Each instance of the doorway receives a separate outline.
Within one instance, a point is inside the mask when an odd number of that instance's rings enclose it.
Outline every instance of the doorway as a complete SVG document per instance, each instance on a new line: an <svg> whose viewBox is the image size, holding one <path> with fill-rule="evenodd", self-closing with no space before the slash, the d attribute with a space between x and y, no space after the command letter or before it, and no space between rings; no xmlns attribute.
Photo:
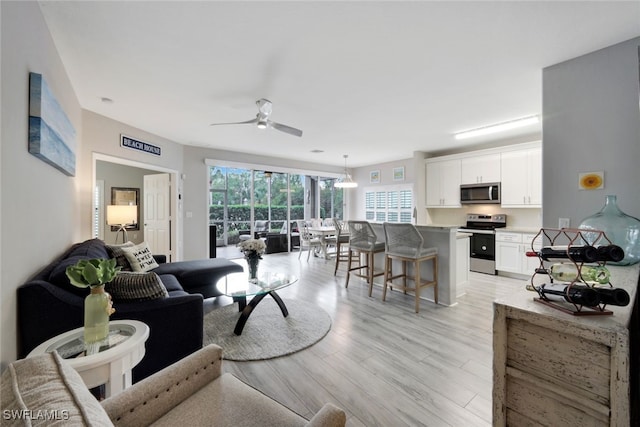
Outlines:
<svg viewBox="0 0 640 427"><path fill-rule="evenodd" d="M157 175L161 173L168 174L169 180L173 185L169 184L167 190L168 200L163 211L170 221L167 238L169 249L166 253L168 262L182 259L181 231L182 227L178 213L181 208L178 195L180 190L180 184L177 171L157 166L93 152L93 188L102 187L103 198L94 197L93 224L94 235L109 244L114 244L116 236L109 227L105 227L96 221L105 222L99 218L104 218L104 207L110 203L111 187L132 187L141 189L139 194L143 194L145 176L152 175ZM129 231L128 238L135 243L140 243L144 241L149 241L145 233L144 213L145 207L145 198L141 196L139 209L141 213L141 220L139 226L139 230Z"/></svg>

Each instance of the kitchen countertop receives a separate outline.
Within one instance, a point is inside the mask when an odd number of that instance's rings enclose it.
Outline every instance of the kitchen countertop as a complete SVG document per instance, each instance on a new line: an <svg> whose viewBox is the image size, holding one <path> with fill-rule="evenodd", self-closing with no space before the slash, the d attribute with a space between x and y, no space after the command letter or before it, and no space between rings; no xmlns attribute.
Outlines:
<svg viewBox="0 0 640 427"><path fill-rule="evenodd" d="M507 226L507 227L496 229L496 231L512 232L525 233L532 233L536 234L540 231L541 227L536 227L514 226Z"/></svg>
<svg viewBox="0 0 640 427"><path fill-rule="evenodd" d="M457 229L461 227L461 225L457 224L454 225L450 224L419 224L415 226L418 227L424 227L445 230Z"/></svg>

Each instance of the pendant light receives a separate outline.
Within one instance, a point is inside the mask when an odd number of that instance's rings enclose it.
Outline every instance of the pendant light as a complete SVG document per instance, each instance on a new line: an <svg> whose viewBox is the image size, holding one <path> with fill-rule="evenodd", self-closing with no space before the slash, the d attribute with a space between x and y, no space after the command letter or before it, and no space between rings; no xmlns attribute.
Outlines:
<svg viewBox="0 0 640 427"><path fill-rule="evenodd" d="M344 175L341 179L334 183L334 187L339 188L354 188L358 186L357 182L353 181L347 170L347 161L348 155L343 155L345 162Z"/></svg>

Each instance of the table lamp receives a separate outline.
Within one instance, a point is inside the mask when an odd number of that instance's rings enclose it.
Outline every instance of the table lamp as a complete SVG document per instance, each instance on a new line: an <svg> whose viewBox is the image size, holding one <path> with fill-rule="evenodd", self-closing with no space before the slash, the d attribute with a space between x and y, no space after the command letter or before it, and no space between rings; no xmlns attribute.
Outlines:
<svg viewBox="0 0 640 427"><path fill-rule="evenodd" d="M137 221L137 205L108 205L106 214L107 218L107 224L113 226L117 226L121 227L117 231L115 241L117 243L119 233L123 230L123 243L127 243L128 239L126 228L127 225L135 224Z"/></svg>

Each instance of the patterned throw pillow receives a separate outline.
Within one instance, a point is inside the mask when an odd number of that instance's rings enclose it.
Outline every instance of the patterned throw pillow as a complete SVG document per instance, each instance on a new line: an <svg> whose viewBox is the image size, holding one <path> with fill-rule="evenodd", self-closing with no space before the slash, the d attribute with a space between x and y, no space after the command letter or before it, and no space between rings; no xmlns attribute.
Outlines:
<svg viewBox="0 0 640 427"><path fill-rule="evenodd" d="M125 256L131 266L132 271L137 272L143 272L151 270L159 266L153 257L147 243L145 242L131 247L122 247Z"/></svg>
<svg viewBox="0 0 640 427"><path fill-rule="evenodd" d="M115 258L118 266L122 267L122 271L132 271L131 266L125 255L123 248L128 247L132 247L136 245L133 242L129 241L125 243L118 245L105 245L109 253L111 258Z"/></svg>
<svg viewBox="0 0 640 427"><path fill-rule="evenodd" d="M157 274L153 272L142 273L140 272L129 272L119 271L112 281L105 285L105 291L111 295L114 301L123 300L150 300L160 298L165 298L169 296L168 291Z"/></svg>

